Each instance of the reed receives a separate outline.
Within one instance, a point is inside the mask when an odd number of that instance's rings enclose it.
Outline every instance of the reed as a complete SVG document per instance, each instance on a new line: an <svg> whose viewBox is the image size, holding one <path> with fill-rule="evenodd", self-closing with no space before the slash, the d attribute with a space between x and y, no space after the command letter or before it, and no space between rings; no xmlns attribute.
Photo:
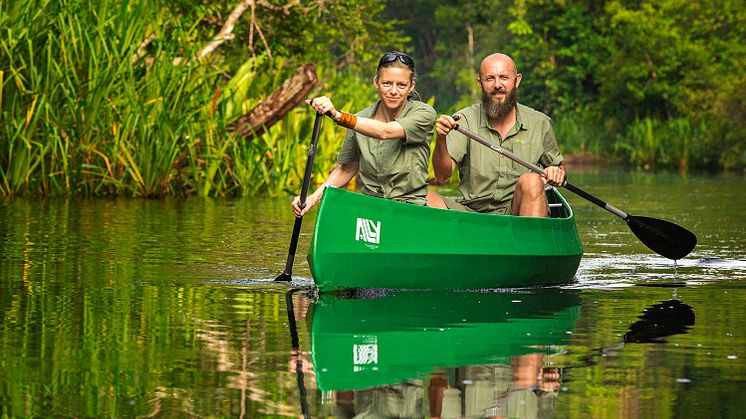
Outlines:
<svg viewBox="0 0 746 419"><path fill-rule="evenodd" d="M663 121L647 117L633 121L624 134L618 136L614 146L617 155L636 167L646 170L651 170L658 167L663 168L675 168L685 172L692 167L703 168L708 166L710 158L718 153L714 150L707 150L707 133L710 131L703 120L697 125L686 119L680 118Z"/></svg>
<svg viewBox="0 0 746 419"><path fill-rule="evenodd" d="M3 3L4 14L0 15L0 80L3 86L0 101L3 122L0 132L0 194L7 196L22 194L77 194L87 196L119 195L154 198L169 195L227 196L284 195L297 192L304 172L314 112L302 105L260 136L245 138L226 130L229 123L255 106L292 71L282 58L269 59L262 54L243 63L227 60L211 64L174 65L174 55L191 56L200 45L159 43L148 53L152 60L133 60L139 45L155 27L166 25L154 7L117 1L87 2L77 0ZM350 72L334 72L320 76L329 83L319 88L322 94L332 94L342 108L357 111L373 100L373 91L369 78ZM332 168L346 131L327 120L319 142L313 179L320 183ZM175 25L168 39L189 40L197 38L196 29ZM342 86L332 92L327 86Z"/></svg>
<svg viewBox="0 0 746 419"><path fill-rule="evenodd" d="M555 118L553 125L558 142L563 153L579 155L602 155L604 150L603 128L597 121L597 119L589 111L580 111L576 113L567 115L561 115Z"/></svg>

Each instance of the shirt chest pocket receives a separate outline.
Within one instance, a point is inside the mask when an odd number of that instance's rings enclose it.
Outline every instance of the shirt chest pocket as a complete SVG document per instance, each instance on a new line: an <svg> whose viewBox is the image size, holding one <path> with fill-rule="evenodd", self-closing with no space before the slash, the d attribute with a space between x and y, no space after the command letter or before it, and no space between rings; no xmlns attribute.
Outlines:
<svg viewBox="0 0 746 419"><path fill-rule="evenodd" d="M513 148L512 152L522 159L534 164L538 164L542 154L542 149L532 142L524 139L517 139L512 143ZM518 162L511 161L512 168L515 173L525 173L531 171Z"/></svg>

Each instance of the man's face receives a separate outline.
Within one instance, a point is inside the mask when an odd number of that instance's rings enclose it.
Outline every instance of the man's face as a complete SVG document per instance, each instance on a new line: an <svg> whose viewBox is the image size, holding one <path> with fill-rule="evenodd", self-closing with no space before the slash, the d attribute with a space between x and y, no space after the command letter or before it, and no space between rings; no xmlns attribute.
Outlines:
<svg viewBox="0 0 746 419"><path fill-rule="evenodd" d="M520 82L520 77L509 64L504 61L498 60L485 63L480 70L479 82L482 90L482 101L488 116L492 119L497 119L506 116L515 106L517 102L517 89Z"/></svg>

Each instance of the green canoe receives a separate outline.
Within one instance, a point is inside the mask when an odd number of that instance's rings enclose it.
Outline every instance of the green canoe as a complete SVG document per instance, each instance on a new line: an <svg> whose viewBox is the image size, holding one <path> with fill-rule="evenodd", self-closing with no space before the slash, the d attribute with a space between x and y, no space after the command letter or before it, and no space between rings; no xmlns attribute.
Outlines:
<svg viewBox="0 0 746 419"><path fill-rule="evenodd" d="M583 254L572 209L556 189L548 189L547 194L551 209L551 218L502 216L437 209L368 196L336 188L327 188L320 204L308 259L315 283L321 292L348 288L375 288L453 290L520 287L563 284L573 280Z"/></svg>
<svg viewBox="0 0 746 419"><path fill-rule="evenodd" d="M318 387L322 390L351 390L398 383L424 376L440 368L493 364L509 364L512 357L533 353L552 354L562 349L557 346L570 344L581 301L576 290L550 289L531 289L525 292L419 292L397 291L378 298L364 299L350 299L328 294L322 295L309 309L311 349Z"/></svg>

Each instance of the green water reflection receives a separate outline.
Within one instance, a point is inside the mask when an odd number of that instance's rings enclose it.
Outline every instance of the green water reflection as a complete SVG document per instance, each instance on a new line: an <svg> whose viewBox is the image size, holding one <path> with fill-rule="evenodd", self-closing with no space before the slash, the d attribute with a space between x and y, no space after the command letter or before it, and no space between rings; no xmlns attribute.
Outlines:
<svg viewBox="0 0 746 419"><path fill-rule="evenodd" d="M446 303L455 296L432 295L406 300L392 295L393 306L376 307L387 299L317 299L303 290L292 295L299 350L293 352L285 298L288 286L270 282L284 267L293 219L286 200L0 200L0 417L57 417L222 416L237 417L300 416L304 399L311 416L346 415L356 402L376 397L376 389L420 381L422 385L402 388L422 392L422 412L429 411L430 392L442 394L441 413L447 414L458 399L466 416L467 388L479 388L495 414L529 417L550 412L556 417L738 417L746 408L746 334L746 201L741 193L743 176L689 176L591 172L574 175L572 182L630 213L666 219L690 228L700 239L696 249L677 265L652 253L638 243L622 221L570 194L568 198L575 209L586 252L575 284L563 289L464 297L468 303ZM346 349L339 343L319 349L315 315L344 305L348 329L327 330L344 335L354 326L401 346L396 375L370 381L349 377L345 386L325 386L324 357ZM534 319L550 319L565 318L559 340L524 341L503 331L507 339L497 339L494 332L507 325L529 326ZM513 371L524 365L545 366L547 359L563 371L559 382L546 373L560 389L538 402L550 392L515 382ZM643 329L646 313L663 306L689 307L695 322L662 320L663 328ZM386 332L405 325L431 330L413 334L442 349L429 356L405 356L402 348L418 349L410 331ZM539 294L534 314L484 309L472 299L488 300L488 307L529 307L515 302ZM309 269L302 256L296 258L293 287L310 288ZM311 216L305 221L298 251L305 252L314 222ZM543 356L540 364L515 360L534 353ZM514 410L538 397L535 410ZM421 315L427 307L444 307L439 314ZM477 332L467 351L463 333ZM299 387L297 361L305 374ZM443 339L433 328L451 330Z"/></svg>
<svg viewBox="0 0 746 419"><path fill-rule="evenodd" d="M335 402L334 415L348 417L359 415L421 417L426 416L471 417L502 415L515 416L517 412L538 412L541 408L548 411L561 386L561 346L570 343L579 310L579 291L551 289L493 293L433 293L393 292L364 299L323 296L311 307L311 353L317 384L322 391L332 391Z"/></svg>

